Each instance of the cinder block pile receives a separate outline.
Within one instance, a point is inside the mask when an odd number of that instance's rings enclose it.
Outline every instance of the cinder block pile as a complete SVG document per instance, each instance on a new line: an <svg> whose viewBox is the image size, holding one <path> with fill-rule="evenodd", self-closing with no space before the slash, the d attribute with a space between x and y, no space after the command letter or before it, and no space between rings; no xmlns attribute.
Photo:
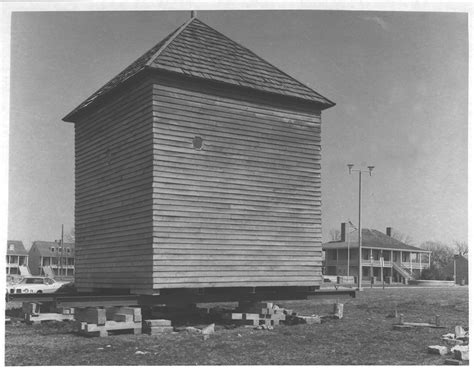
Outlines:
<svg viewBox="0 0 474 370"><path fill-rule="evenodd" d="M239 325L249 325L256 326L261 325L272 326L279 325L281 322L286 320L285 310L271 303L255 302L256 303L244 304L238 306L235 313L225 313L223 318L230 320Z"/></svg>
<svg viewBox="0 0 474 370"><path fill-rule="evenodd" d="M173 332L173 327L170 320L162 319L151 319L149 320L144 320L143 325L143 331L145 334L154 335L159 335Z"/></svg>
<svg viewBox="0 0 474 370"><path fill-rule="evenodd" d="M103 308L89 307L91 308L76 309L75 314L75 318L77 322L77 327L78 333L87 336L97 336L104 337L113 332L125 332L137 334L141 334L142 330L142 321L141 308L133 307L119 307Z"/></svg>
<svg viewBox="0 0 474 370"><path fill-rule="evenodd" d="M74 321L74 308L58 308L54 305L47 305L39 303L27 302L23 302L22 309L23 315L27 324L39 324L44 321Z"/></svg>
<svg viewBox="0 0 474 370"><path fill-rule="evenodd" d="M445 359L445 364L450 365L465 365L469 363L469 331L461 326L455 326L455 333L451 333L443 335L442 339L446 346L434 345L428 347L428 352L431 353L443 356L452 356ZM450 349L449 346L454 346Z"/></svg>

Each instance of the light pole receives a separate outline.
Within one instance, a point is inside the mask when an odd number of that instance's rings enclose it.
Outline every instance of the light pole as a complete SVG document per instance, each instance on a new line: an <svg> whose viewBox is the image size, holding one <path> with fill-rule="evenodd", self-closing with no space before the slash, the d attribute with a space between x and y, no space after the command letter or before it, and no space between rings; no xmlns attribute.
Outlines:
<svg viewBox="0 0 474 370"><path fill-rule="evenodd" d="M353 223L349 220L348 219L348 223L350 227L352 227L353 230L349 231L347 234L347 242L348 246L347 253L348 253L347 258L347 276L349 279L350 273L350 234L358 229L352 224Z"/></svg>
<svg viewBox="0 0 474 370"><path fill-rule="evenodd" d="M361 195L362 173L367 173L371 176L372 172L375 167L373 166L368 166L368 170L357 169L353 169L354 165L352 164L348 164L349 174L353 172L359 172L359 190L358 195L359 193L358 218L358 233L359 255L359 259L358 290L362 292L362 239L361 218Z"/></svg>

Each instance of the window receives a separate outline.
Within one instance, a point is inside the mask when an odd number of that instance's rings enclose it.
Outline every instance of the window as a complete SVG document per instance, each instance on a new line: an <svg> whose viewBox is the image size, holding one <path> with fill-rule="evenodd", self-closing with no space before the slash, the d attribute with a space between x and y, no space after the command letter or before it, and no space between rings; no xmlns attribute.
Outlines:
<svg viewBox="0 0 474 370"><path fill-rule="evenodd" d="M326 251L328 261L329 260L336 260L336 256L337 250L334 249L330 249Z"/></svg>
<svg viewBox="0 0 474 370"><path fill-rule="evenodd" d="M54 252L55 250L55 248L53 247L51 247L51 252Z"/></svg>
<svg viewBox="0 0 474 370"><path fill-rule="evenodd" d="M12 251L14 251L15 247L14 244L10 244L9 246L9 250Z"/></svg>
<svg viewBox="0 0 474 370"><path fill-rule="evenodd" d="M362 259L365 260L369 260L370 258L370 251L367 249L362 249Z"/></svg>
<svg viewBox="0 0 474 370"><path fill-rule="evenodd" d="M44 279L45 284L49 284L47 285L53 284L53 281L51 279L47 278Z"/></svg>
<svg viewBox="0 0 474 370"><path fill-rule="evenodd" d="M70 253L70 248L67 248L67 253Z"/></svg>
<svg viewBox="0 0 474 370"><path fill-rule="evenodd" d="M27 284L43 284L43 282L44 282L42 278L29 278L25 279L24 283Z"/></svg>
<svg viewBox="0 0 474 370"><path fill-rule="evenodd" d="M348 256L347 253L347 249L339 249L338 254L338 258L341 260L347 260Z"/></svg>

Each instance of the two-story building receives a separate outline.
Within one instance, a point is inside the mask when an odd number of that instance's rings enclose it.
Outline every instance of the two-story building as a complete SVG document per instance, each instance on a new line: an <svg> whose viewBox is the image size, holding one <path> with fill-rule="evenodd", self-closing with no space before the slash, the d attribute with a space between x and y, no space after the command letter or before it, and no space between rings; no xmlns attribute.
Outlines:
<svg viewBox="0 0 474 370"><path fill-rule="evenodd" d="M402 282L419 277L422 270L430 267L430 251L406 244L390 236L393 230L387 226L386 234L374 229L362 229L362 280L369 280L372 276L377 281L384 281ZM348 228L346 223L341 223L341 240L323 243L323 249L325 253L325 267L327 275L351 276L358 277L359 273L359 254L358 231L347 232Z"/></svg>
<svg viewBox="0 0 474 370"><path fill-rule="evenodd" d="M28 253L23 245L22 241L14 240L7 240L6 268L7 275L29 275L28 267Z"/></svg>
<svg viewBox="0 0 474 370"><path fill-rule="evenodd" d="M30 270L33 275L40 275L54 277L74 277L75 261L75 247L74 243L63 243L62 247L60 243L61 242L35 241L32 246L29 252L29 258L28 265Z"/></svg>

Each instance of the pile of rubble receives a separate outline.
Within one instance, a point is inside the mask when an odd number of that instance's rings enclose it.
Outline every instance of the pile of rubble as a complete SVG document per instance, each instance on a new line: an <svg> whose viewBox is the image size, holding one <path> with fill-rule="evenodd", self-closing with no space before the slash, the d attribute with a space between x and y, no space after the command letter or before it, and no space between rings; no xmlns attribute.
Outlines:
<svg viewBox="0 0 474 370"><path fill-rule="evenodd" d="M259 303L240 304L234 312L228 312L223 315L223 318L236 324L237 325L252 326L259 330L265 329L272 330L274 326L283 324L285 325L308 324L320 324L322 320L331 318L342 319L343 315L343 304L338 303L334 304L334 310L333 314L322 316L314 314L310 316L306 315L301 315L290 309L286 309L272 303Z"/></svg>
<svg viewBox="0 0 474 370"><path fill-rule="evenodd" d="M234 309L210 308L198 308L195 304L184 306L161 306L145 308L135 307L102 307L64 308L48 307L34 303L25 303L22 308L26 323L40 323L46 321L75 321L75 330L79 335L104 337L113 334L128 333L139 334L160 335L169 333L184 332L203 335L204 340L215 331L215 323L224 324L224 328L234 328L239 326L250 327L256 330L273 330L277 325L319 324L326 319L343 319L343 304L335 303L333 314L323 315L301 315L290 309L283 308L273 303L255 302L244 302ZM197 322L206 323L197 327L189 326Z"/></svg>
<svg viewBox="0 0 474 370"><path fill-rule="evenodd" d="M445 359L445 364L458 365L463 365L468 364L469 360L469 335L468 328L464 328L461 326L455 326L455 333L449 333L442 336L441 338L445 344L444 346L440 345L433 345L428 347L428 352L444 356L451 356Z"/></svg>

